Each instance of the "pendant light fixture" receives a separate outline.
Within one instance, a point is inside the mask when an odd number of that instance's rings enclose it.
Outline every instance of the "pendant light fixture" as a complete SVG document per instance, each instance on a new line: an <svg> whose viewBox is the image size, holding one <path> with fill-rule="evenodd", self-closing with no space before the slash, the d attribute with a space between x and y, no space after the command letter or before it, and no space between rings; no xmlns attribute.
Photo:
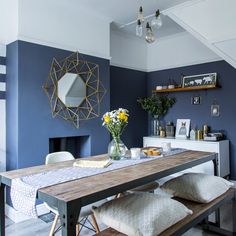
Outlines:
<svg viewBox="0 0 236 236"><path fill-rule="evenodd" d="M155 41L155 37L153 31L153 29L159 29L162 25L162 21L159 8L155 13L154 16L152 15L145 17L144 18L143 9L141 5L138 12L138 15L136 29L136 36L141 37L142 37L143 33L143 27L145 20L145 18L148 18L153 17L150 24L148 21L146 24L146 30L145 39L148 43L152 43Z"/></svg>
<svg viewBox="0 0 236 236"><path fill-rule="evenodd" d="M151 25L152 27L157 29L161 27L162 26L162 22L159 9L158 9L155 14L155 15L152 20L151 23Z"/></svg>
<svg viewBox="0 0 236 236"><path fill-rule="evenodd" d="M146 42L151 43L153 43L155 40L155 38L151 27L149 23L150 22L147 22L146 27L146 34L145 38Z"/></svg>
<svg viewBox="0 0 236 236"><path fill-rule="evenodd" d="M143 10L142 6L140 6L138 14L138 18L136 19L140 20L141 24L142 23L146 20L144 20Z"/></svg>
<svg viewBox="0 0 236 236"><path fill-rule="evenodd" d="M137 20L136 32L136 36L141 37L142 37L143 33L143 29L142 24L140 19Z"/></svg>

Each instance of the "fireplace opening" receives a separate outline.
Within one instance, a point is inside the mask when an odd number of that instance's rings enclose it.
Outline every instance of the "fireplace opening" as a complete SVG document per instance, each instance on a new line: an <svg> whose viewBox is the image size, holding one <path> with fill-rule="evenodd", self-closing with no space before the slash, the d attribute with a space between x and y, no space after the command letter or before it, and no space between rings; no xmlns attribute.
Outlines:
<svg viewBox="0 0 236 236"><path fill-rule="evenodd" d="M63 151L67 151L71 153L76 158L84 157L86 156L90 156L91 149L90 144L90 136L77 136L73 137L61 137L49 138L49 153Z"/></svg>

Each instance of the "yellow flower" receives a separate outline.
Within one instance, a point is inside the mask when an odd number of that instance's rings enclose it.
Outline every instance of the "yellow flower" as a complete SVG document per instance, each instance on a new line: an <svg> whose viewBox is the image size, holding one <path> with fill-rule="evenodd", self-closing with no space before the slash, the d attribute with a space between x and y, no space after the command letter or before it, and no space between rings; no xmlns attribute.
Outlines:
<svg viewBox="0 0 236 236"><path fill-rule="evenodd" d="M110 121L110 117L108 116L104 116L104 121L105 123L109 123Z"/></svg>
<svg viewBox="0 0 236 236"><path fill-rule="evenodd" d="M120 112L119 115L119 119L124 121L127 122L128 118L127 114L124 112Z"/></svg>

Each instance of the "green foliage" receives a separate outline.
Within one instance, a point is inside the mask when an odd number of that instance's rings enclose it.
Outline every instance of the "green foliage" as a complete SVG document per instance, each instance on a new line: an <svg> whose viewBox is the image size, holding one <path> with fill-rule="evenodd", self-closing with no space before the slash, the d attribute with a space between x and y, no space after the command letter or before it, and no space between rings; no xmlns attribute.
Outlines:
<svg viewBox="0 0 236 236"><path fill-rule="evenodd" d="M170 108L175 104L176 100L175 98L170 98L166 95L160 95L152 94L151 96L143 98L139 98L137 101L145 111L149 112L153 117L158 116L159 118L163 118L167 113L169 109Z"/></svg>

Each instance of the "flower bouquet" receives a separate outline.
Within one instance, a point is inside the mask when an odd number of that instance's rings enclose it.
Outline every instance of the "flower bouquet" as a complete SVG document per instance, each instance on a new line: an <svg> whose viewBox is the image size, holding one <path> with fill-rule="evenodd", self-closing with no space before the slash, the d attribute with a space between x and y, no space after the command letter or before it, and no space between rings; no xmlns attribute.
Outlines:
<svg viewBox="0 0 236 236"><path fill-rule="evenodd" d="M103 116L102 121L103 119L103 124L111 134L113 138L108 147L108 154L112 160L118 160L125 156L127 148L121 140L120 137L128 123L128 116L129 118L128 110L121 108L117 109L119 110L114 110L110 112L106 112Z"/></svg>

